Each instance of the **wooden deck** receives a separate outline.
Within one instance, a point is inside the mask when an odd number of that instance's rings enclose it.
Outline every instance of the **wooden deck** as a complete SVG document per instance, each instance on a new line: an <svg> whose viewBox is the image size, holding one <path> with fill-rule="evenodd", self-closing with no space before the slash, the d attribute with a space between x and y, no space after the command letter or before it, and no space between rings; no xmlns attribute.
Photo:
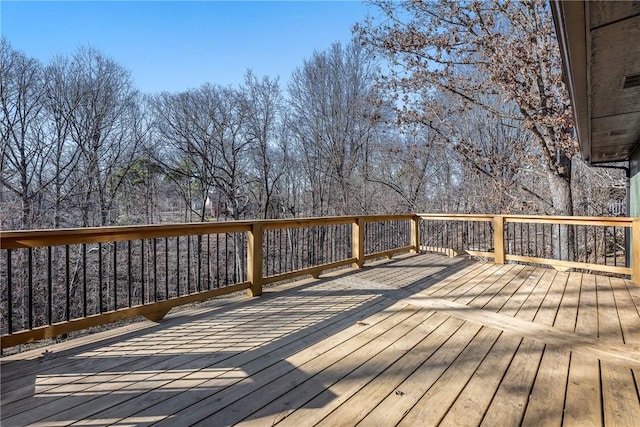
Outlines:
<svg viewBox="0 0 640 427"><path fill-rule="evenodd" d="M237 424L266 426L357 425L383 426L472 425L502 426L523 425L591 425L640 426L640 287L622 279L514 265L500 265L432 255L407 256L364 269L268 289L261 298L238 297L167 316L160 324L146 322L48 347L48 356L42 357L44 349L3 358L1 424L5 427L21 425L121 425L212 426Z"/></svg>

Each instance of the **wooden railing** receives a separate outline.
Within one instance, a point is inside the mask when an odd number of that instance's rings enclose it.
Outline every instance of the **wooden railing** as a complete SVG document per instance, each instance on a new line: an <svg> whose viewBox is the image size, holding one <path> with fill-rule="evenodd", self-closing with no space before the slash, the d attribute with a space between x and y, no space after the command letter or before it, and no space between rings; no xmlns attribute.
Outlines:
<svg viewBox="0 0 640 427"><path fill-rule="evenodd" d="M493 259L495 263L515 262L548 265L560 269L576 269L633 276L632 281L640 284L640 219L618 218L505 215L454 215L420 214L421 250L445 253L451 255L465 254Z"/></svg>
<svg viewBox="0 0 640 427"><path fill-rule="evenodd" d="M419 218L414 215L362 216L188 224L3 232L0 236L0 272L1 348L48 338L132 317L143 316L155 321L162 319L172 307L244 290L254 297L262 294L262 285L305 275L318 276L322 271L350 265L362 267L366 260L378 257L390 257L395 253L418 250L417 232Z"/></svg>
<svg viewBox="0 0 640 427"><path fill-rule="evenodd" d="M305 275L316 277L323 271L346 266L362 267L367 260L410 251L435 251L453 256L463 254L492 259L495 263L521 262L626 275L640 285L640 219L485 215L408 215L357 216L232 222L2 232L0 236L0 281L1 349L137 316L159 321L173 307L244 290L251 296L261 295L263 285Z"/></svg>

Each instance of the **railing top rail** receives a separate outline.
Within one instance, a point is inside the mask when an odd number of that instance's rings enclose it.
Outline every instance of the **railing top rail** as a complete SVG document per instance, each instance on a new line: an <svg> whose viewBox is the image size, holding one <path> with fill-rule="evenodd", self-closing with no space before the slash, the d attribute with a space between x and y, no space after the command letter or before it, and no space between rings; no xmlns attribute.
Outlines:
<svg viewBox="0 0 640 427"><path fill-rule="evenodd" d="M247 221L231 221L227 222L205 223L191 223L106 227L96 227L65 229L3 231L0 235L0 249L10 249L75 244L158 238L192 235L212 233L242 232L250 230L251 222Z"/></svg>
<svg viewBox="0 0 640 427"><path fill-rule="evenodd" d="M419 217L423 219L475 221L491 221L496 217L501 217L507 222L552 223L584 225L632 227L633 218L611 217L580 217L558 216L515 215L470 214L423 214L340 216L236 221L125 226L38 230L4 231L0 233L0 249L9 249L103 242L158 238L192 235L240 232L249 231L254 224L262 224L265 229L273 229L335 224L349 224L360 220L366 222L393 220L410 220Z"/></svg>
<svg viewBox="0 0 640 427"><path fill-rule="evenodd" d="M478 221L491 221L496 215L484 214L429 214L421 213L416 215L423 219L446 220L455 220Z"/></svg>
<svg viewBox="0 0 640 427"><path fill-rule="evenodd" d="M531 215L512 215L490 214L416 214L423 219L447 220L484 221L490 221L495 217L502 217L507 222L554 223L582 225L592 225L596 226L601 225L612 226L631 227L634 218L624 217L598 217L576 216L553 216Z"/></svg>
<svg viewBox="0 0 640 427"><path fill-rule="evenodd" d="M365 215L343 216L317 217L262 220L253 221L253 223L261 223L265 229L273 229L312 226L317 225L340 224L349 224L361 220L365 222L369 222L391 220L408 220L417 218L416 214L391 214L387 215Z"/></svg>
<svg viewBox="0 0 640 427"><path fill-rule="evenodd" d="M271 229L333 224L348 224L353 223L360 219L366 222L386 220L412 219L417 217L412 214L403 214L399 215L382 215L348 216L257 220L193 223L160 224L152 225L119 226L58 229L32 230L16 230L0 232L0 249L6 249L29 248L62 245L119 241L170 237L191 235L242 232L249 231L254 224L262 224L264 228Z"/></svg>

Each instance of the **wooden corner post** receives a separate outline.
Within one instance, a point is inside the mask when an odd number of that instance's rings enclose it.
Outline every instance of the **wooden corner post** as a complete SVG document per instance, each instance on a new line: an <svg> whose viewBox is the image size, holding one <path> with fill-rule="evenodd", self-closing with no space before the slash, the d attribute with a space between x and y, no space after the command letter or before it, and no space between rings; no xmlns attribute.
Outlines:
<svg viewBox="0 0 640 427"><path fill-rule="evenodd" d="M255 223L251 226L251 230L247 232L247 279L251 284L250 288L247 291L249 296L260 296L262 292L263 266L263 225L260 223Z"/></svg>
<svg viewBox="0 0 640 427"><path fill-rule="evenodd" d="M411 241L410 243L412 247L411 252L414 253L420 253L420 244L419 227L421 219L419 216L415 216L409 221L411 221L410 225Z"/></svg>
<svg viewBox="0 0 640 427"><path fill-rule="evenodd" d="M365 223L363 218L358 217L352 224L352 257L355 258L355 262L351 265L356 268L362 268L364 264L365 251L364 248L364 227Z"/></svg>
<svg viewBox="0 0 640 427"><path fill-rule="evenodd" d="M631 243L630 247L631 251L631 265L632 271L631 280L635 285L640 285L640 218L635 218L632 222L631 239Z"/></svg>
<svg viewBox="0 0 640 427"><path fill-rule="evenodd" d="M494 240L494 255L495 253L494 262L497 264L505 264L505 255L504 232L504 216L498 215L493 216Z"/></svg>

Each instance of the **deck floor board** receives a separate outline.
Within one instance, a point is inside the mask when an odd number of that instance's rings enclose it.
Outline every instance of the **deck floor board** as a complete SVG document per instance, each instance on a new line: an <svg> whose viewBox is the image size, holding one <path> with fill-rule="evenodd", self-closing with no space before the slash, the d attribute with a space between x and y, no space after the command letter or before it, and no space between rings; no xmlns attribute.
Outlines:
<svg viewBox="0 0 640 427"><path fill-rule="evenodd" d="M238 425L250 426L421 425L633 425L640 417L639 375L640 371L640 288L628 280L512 264L502 265L432 254L422 254L373 263L364 268L268 288L261 298L238 297L219 299L193 309L173 313L160 323L144 322L47 347L54 357L43 360L41 349L2 358L1 426L114 425Z"/></svg>

